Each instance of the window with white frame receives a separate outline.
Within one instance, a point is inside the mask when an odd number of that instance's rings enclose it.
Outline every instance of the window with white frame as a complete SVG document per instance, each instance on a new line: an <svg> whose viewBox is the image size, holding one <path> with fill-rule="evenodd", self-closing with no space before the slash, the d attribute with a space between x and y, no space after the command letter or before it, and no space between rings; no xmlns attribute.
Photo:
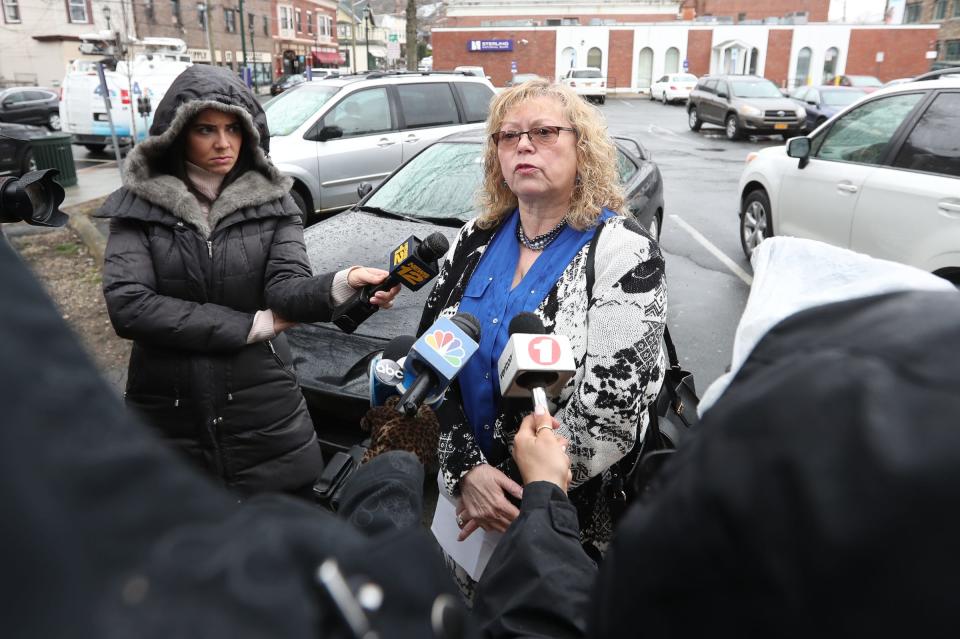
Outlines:
<svg viewBox="0 0 960 639"><path fill-rule="evenodd" d="M224 9L224 15L226 27L226 31L229 33L236 33L236 12L232 9Z"/></svg>
<svg viewBox="0 0 960 639"><path fill-rule="evenodd" d="M302 24L302 12L300 8L295 9L296 25L296 31L299 33L303 31Z"/></svg>
<svg viewBox="0 0 960 639"><path fill-rule="evenodd" d="M318 14L318 34L321 36L332 37L333 21L329 16L322 14Z"/></svg>
<svg viewBox="0 0 960 639"><path fill-rule="evenodd" d="M69 12L69 21L72 23L89 23L89 17L88 13L87 0L68 0Z"/></svg>
<svg viewBox="0 0 960 639"><path fill-rule="evenodd" d="M19 6L19 0L3 0L3 9L4 19L6 23L21 23L21 16Z"/></svg>
<svg viewBox="0 0 960 639"><path fill-rule="evenodd" d="M279 35L282 37L293 37L293 10L292 6L286 5L278 5Z"/></svg>
<svg viewBox="0 0 960 639"><path fill-rule="evenodd" d="M342 39L349 39L352 37L351 26L350 24L346 24L340 23L338 26L338 37Z"/></svg>
<svg viewBox="0 0 960 639"><path fill-rule="evenodd" d="M314 30L313 25L313 11L307 11L307 34L313 34Z"/></svg>

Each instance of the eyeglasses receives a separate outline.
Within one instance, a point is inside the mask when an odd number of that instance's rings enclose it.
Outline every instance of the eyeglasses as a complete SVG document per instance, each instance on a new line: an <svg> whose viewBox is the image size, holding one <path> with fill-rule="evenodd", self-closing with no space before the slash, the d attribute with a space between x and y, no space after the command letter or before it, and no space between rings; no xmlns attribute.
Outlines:
<svg viewBox="0 0 960 639"><path fill-rule="evenodd" d="M491 134L491 137L495 145L510 148L517 146L522 136L526 134L532 143L538 145L553 145L557 140L561 131L568 131L577 134L576 129L568 127L552 126L540 126L527 131L503 131Z"/></svg>

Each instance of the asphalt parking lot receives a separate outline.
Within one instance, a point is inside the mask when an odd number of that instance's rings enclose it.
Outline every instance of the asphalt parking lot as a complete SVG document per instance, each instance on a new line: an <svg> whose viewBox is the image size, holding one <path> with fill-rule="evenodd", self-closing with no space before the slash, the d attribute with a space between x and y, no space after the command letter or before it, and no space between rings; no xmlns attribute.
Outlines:
<svg viewBox="0 0 960 639"><path fill-rule="evenodd" d="M737 184L748 153L765 147L784 144L779 137L764 137L736 142L728 141L720 128L705 125L698 134L688 130L684 105L664 105L644 99L620 99L610 95L600 108L607 118L611 134L637 137L651 153L664 178L665 213L661 240L666 262L669 303L669 326L683 364L694 373L700 392L730 364L735 329L747 300L752 269L741 250L738 232L738 205Z"/></svg>

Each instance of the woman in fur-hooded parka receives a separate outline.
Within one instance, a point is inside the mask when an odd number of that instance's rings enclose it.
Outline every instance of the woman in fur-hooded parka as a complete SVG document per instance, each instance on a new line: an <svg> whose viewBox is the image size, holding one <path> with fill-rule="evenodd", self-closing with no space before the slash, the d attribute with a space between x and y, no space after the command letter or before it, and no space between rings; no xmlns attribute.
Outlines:
<svg viewBox="0 0 960 639"><path fill-rule="evenodd" d="M180 74L157 107L149 138L135 147L125 162L124 186L109 197L98 215L112 219L104 270L104 293L112 323L119 336L133 340L125 397L127 403L178 449L240 494L271 490L307 492L323 469L321 451L293 370L282 322L328 321L341 289L364 284L350 270L313 277L304 246L300 212L289 195L291 180L280 175L267 158L269 138L265 114L248 88L229 70L197 65ZM242 130L242 142L235 166L219 181L185 159L184 148L194 122L209 119L210 109L234 117Z"/></svg>

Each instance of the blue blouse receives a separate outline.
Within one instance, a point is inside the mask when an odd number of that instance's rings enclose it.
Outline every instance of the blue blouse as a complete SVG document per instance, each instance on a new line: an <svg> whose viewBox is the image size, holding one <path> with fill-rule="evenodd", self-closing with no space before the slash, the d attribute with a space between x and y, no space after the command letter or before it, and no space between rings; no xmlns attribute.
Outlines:
<svg viewBox="0 0 960 639"><path fill-rule="evenodd" d="M541 303L578 252L593 238L596 226L581 232L567 225L555 240L541 253L516 287L511 287L520 254L520 247L515 234L520 212L516 209L503 223L488 246L465 289L458 311L471 313L479 320L481 328L479 349L467 363L458 377L465 415L473 429L476 441L486 457L492 448L494 421L499 411L500 396L497 363L509 339L508 327L513 317L522 312L533 312ZM598 220L601 224L616 214L604 208Z"/></svg>

